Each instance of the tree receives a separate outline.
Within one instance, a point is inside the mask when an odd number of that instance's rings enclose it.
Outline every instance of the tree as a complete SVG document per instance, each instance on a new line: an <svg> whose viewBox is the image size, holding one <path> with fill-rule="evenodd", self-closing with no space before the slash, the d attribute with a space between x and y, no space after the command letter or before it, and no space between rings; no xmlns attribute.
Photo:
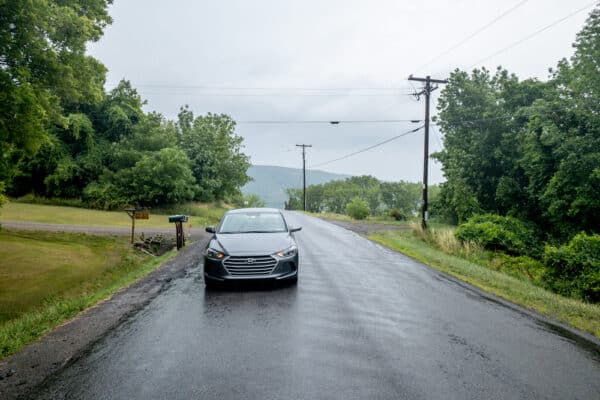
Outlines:
<svg viewBox="0 0 600 400"><path fill-rule="evenodd" d="M192 163L192 171L198 185L197 199L205 201L218 200L239 194L241 186L251 180L246 171L250 165L249 158L242 151L243 138L235 134L235 123L230 116L223 114L218 115L209 113L205 116L199 116L194 119L192 112L185 106L180 111L178 125L180 135L180 146L186 153Z"/></svg>
<svg viewBox="0 0 600 400"><path fill-rule="evenodd" d="M121 169L115 172L107 171L98 181L91 184L85 190L86 195L91 204L98 208L110 209L125 205L150 205L171 204L191 200L196 189L193 175L190 168L190 161L182 150L174 147L168 147L158 151L145 153L132 167Z"/></svg>
<svg viewBox="0 0 600 400"><path fill-rule="evenodd" d="M360 220L365 219L369 214L369 207L367 202L359 197L355 197L346 205L346 214L350 216L355 219Z"/></svg>
<svg viewBox="0 0 600 400"><path fill-rule="evenodd" d="M453 73L439 100L439 122L444 134L444 149L433 156L441 161L447 181L443 184L440 198L433 208L449 215L456 221L464 221L471 215L482 211L516 216L534 222L548 235L548 239L567 239L579 231L597 232L600 225L600 89L598 70L600 63L600 9L594 9L574 43L575 52L571 60L561 60L547 83L530 80L521 81L499 68L493 77L485 70L476 70L470 74L458 70Z"/></svg>
<svg viewBox="0 0 600 400"><path fill-rule="evenodd" d="M102 99L106 68L101 63L85 54L87 41L96 41L101 37L103 30L111 21L106 9L112 0L87 0L84 7L79 2L43 0L37 1L9 0L0 3L0 181L3 187L17 172L16 166L23 157L33 155L49 140L49 129L53 126L68 128L73 119L64 114L64 109L75 103L82 104L94 104Z"/></svg>

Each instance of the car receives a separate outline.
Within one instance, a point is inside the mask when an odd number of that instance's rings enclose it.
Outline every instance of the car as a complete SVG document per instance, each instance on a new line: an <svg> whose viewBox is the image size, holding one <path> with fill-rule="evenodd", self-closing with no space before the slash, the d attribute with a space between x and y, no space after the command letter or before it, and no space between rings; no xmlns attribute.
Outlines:
<svg viewBox="0 0 600 400"><path fill-rule="evenodd" d="M298 281L299 259L298 248L293 232L301 231L301 227L290 227L280 210L269 208L243 208L228 211L223 217L217 228L212 226L206 227L206 231L213 234L204 252L204 278L207 289L227 282L242 281L286 281L294 284Z"/></svg>

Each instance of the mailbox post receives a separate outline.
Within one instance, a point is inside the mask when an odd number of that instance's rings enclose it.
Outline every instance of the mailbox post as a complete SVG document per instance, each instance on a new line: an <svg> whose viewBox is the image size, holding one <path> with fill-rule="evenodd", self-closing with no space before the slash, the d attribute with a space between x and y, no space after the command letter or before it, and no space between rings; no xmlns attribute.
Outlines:
<svg viewBox="0 0 600 400"><path fill-rule="evenodd" d="M175 223L176 229L176 245L178 250L185 245L185 238L183 230L183 223L188 221L188 215L174 215L169 217L169 223Z"/></svg>
<svg viewBox="0 0 600 400"><path fill-rule="evenodd" d="M149 213L148 208L141 208L137 207L139 208L128 208L123 210L130 216L130 217L132 221L131 236L131 244L135 243L134 242L135 228L135 220L138 219L149 219Z"/></svg>

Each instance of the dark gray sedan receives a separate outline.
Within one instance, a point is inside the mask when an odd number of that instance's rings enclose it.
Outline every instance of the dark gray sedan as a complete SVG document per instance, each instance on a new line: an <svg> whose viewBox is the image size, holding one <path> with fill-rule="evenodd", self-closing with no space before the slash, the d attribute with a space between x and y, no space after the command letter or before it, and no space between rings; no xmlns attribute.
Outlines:
<svg viewBox="0 0 600 400"><path fill-rule="evenodd" d="M229 211L225 214L218 227L207 227L205 231L214 234L205 250L204 271L204 277L207 288L228 281L253 280L268 280L297 282L299 257L297 245L292 232L300 231L300 227L293 228L289 226L281 212L277 209L261 208L248 208Z"/></svg>

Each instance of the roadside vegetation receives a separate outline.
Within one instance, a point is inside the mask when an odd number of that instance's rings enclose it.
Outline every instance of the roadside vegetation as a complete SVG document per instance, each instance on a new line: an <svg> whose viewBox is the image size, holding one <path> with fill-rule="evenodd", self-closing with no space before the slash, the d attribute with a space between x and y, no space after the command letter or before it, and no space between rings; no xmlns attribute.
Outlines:
<svg viewBox="0 0 600 400"><path fill-rule="evenodd" d="M177 253L172 251L160 257L153 257L134 250L124 240L108 237L101 237L79 234L1 230L0 238L0 358L15 352L53 328L153 270L163 262Z"/></svg>
<svg viewBox="0 0 600 400"><path fill-rule="evenodd" d="M442 184L439 196L431 207L432 214L458 226L455 232L443 234L460 250L475 245L483 250L465 258L496 270L500 270L562 295L592 303L600 303L600 168L600 89L597 66L600 62L600 8L596 8L590 15L575 41L575 51L570 60L562 59L551 73L549 81L521 80L501 67L493 74L484 69L469 73L458 70L452 73L440 96L438 110L438 123L444 136L444 148L433 156L441 162L447 180ZM457 253L438 242L439 233L432 232L421 238L450 254Z"/></svg>
<svg viewBox="0 0 600 400"><path fill-rule="evenodd" d="M512 257L500 252L487 250L478 243L468 241L462 242L455 236L455 227L435 228L424 231L415 223L412 231L393 231L379 232L369 235L369 238L388 247L401 252L430 266L521 306L531 309L544 316L564 322L600 338L600 305L587 302L577 298L568 298L552 292L544 283L545 268L542 263L530 258Z"/></svg>
<svg viewBox="0 0 600 400"><path fill-rule="evenodd" d="M392 217L385 215L374 216L369 214L366 218L360 221L362 223L371 223L385 225L395 225L408 226L410 223L410 221L404 220L397 221ZM324 212L318 213L306 212L306 214L322 219L346 222L357 222L357 220L348 215L344 214L330 213Z"/></svg>

